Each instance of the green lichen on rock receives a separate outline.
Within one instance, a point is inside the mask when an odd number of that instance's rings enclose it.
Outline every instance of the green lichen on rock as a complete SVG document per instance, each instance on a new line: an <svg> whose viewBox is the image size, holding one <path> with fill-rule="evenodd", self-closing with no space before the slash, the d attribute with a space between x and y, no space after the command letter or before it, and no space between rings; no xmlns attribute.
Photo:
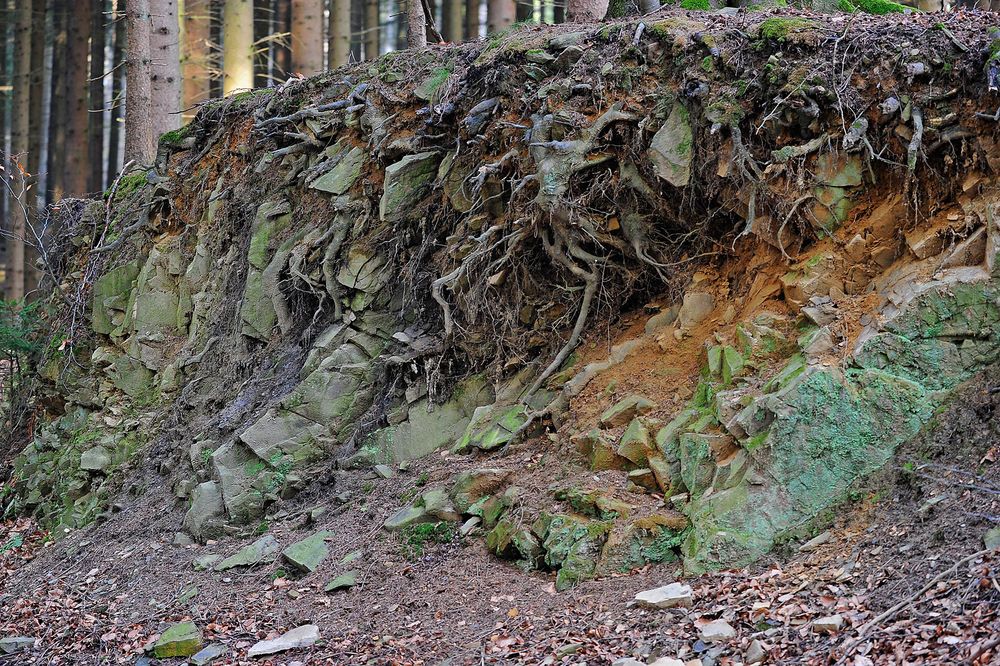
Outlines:
<svg viewBox="0 0 1000 666"><path fill-rule="evenodd" d="M379 205L379 215L381 220L391 222L402 220L413 213L420 201L426 194L437 174L437 170L441 157L439 153L429 151L408 155L386 168L383 193Z"/></svg>
<svg viewBox="0 0 1000 666"><path fill-rule="evenodd" d="M173 624L167 629L154 644L152 650L153 655L158 658L181 657L190 657L199 651L203 644L203 638L200 629L191 621Z"/></svg>

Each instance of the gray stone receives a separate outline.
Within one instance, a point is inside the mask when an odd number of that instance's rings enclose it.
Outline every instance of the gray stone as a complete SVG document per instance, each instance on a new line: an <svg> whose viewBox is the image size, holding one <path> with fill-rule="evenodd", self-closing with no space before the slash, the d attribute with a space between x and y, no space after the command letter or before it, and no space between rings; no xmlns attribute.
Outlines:
<svg viewBox="0 0 1000 666"><path fill-rule="evenodd" d="M309 187L335 195L341 195L347 192L357 180L366 157L366 153L358 147L354 147L342 154L335 167L314 181Z"/></svg>
<svg viewBox="0 0 1000 666"><path fill-rule="evenodd" d="M801 552L811 552L818 549L832 540L832 533L828 530L827 530L801 545L798 550Z"/></svg>
<svg viewBox="0 0 1000 666"><path fill-rule="evenodd" d="M424 152L405 156L402 160L386 167L383 192L379 206L379 216L382 221L391 222L400 220L410 215L427 192L431 183L436 176L440 155L435 152Z"/></svg>
<svg viewBox="0 0 1000 666"><path fill-rule="evenodd" d="M32 648L36 642L35 638L24 636L13 636L0 639L0 654L12 654Z"/></svg>
<svg viewBox="0 0 1000 666"><path fill-rule="evenodd" d="M221 490L215 481L208 481L197 485L191 493L192 499L191 505L184 517L182 525L184 529L196 539L203 540L221 535L225 509Z"/></svg>
<svg viewBox="0 0 1000 666"><path fill-rule="evenodd" d="M600 420L602 425L608 427L623 425L630 422L635 417L652 411L656 406L654 402L640 395L630 395L613 405L602 414Z"/></svg>
<svg viewBox="0 0 1000 666"><path fill-rule="evenodd" d="M252 657L275 654L280 652L298 648L308 647L314 644L319 640L320 636L318 626L311 624L307 624L291 630L274 639L259 642L250 648L247 656Z"/></svg>
<svg viewBox="0 0 1000 666"><path fill-rule="evenodd" d="M726 642L736 637L736 631L728 622L721 620L715 620L703 626L700 630L699 635L701 640L705 643Z"/></svg>
<svg viewBox="0 0 1000 666"><path fill-rule="evenodd" d="M331 592L349 589L357 584L358 572L355 570L350 570L338 576L329 582L324 588L324 592Z"/></svg>
<svg viewBox="0 0 1000 666"><path fill-rule="evenodd" d="M649 318L645 324L644 331L646 335L651 335L661 329L674 323L677 319L680 307L675 305L663 310Z"/></svg>
<svg viewBox="0 0 1000 666"><path fill-rule="evenodd" d="M223 655L227 652L226 646L218 643L212 643L205 647L190 658L190 663L195 666L205 666L215 659Z"/></svg>
<svg viewBox="0 0 1000 666"><path fill-rule="evenodd" d="M395 475L391 467L387 465L381 464L377 464L374 468L375 473L382 479L392 479Z"/></svg>
<svg viewBox="0 0 1000 666"><path fill-rule="evenodd" d="M663 609L677 607L692 607L692 590L690 586L678 582L674 582L667 585L638 593L635 597L637 605L648 608Z"/></svg>
<svg viewBox="0 0 1000 666"><path fill-rule="evenodd" d="M992 528L985 533L983 538L985 547L991 549L1000 549L1000 526Z"/></svg>
<svg viewBox="0 0 1000 666"><path fill-rule="evenodd" d="M167 629L153 645L152 653L156 658L177 657L189 657L200 651L203 641L201 630L192 622L188 621L174 624Z"/></svg>
<svg viewBox="0 0 1000 666"><path fill-rule="evenodd" d="M473 516L464 522L458 531L460 536L465 537L469 535L477 527L482 523L481 518L477 516Z"/></svg>
<svg viewBox="0 0 1000 666"><path fill-rule="evenodd" d="M266 535L241 549L215 566L215 571L223 571L238 567L247 567L275 561L279 550L279 544L273 535Z"/></svg>
<svg viewBox="0 0 1000 666"><path fill-rule="evenodd" d="M198 571L205 571L210 569L222 559L221 555L215 554L207 554L195 558L192 562L193 568Z"/></svg>
<svg viewBox="0 0 1000 666"><path fill-rule="evenodd" d="M649 156L658 177L677 187L687 186L690 180L693 142L693 137L687 109L679 102L674 104L669 117L653 137L650 145Z"/></svg>
<svg viewBox="0 0 1000 666"><path fill-rule="evenodd" d="M282 552L282 558L295 568L304 573L312 573L329 555L329 548L326 543L327 539L333 536L331 532L323 530L316 533L287 547Z"/></svg>
<svg viewBox="0 0 1000 666"><path fill-rule="evenodd" d="M749 666L753 666L764 661L766 654L764 646L760 641L755 639L749 645L745 653L745 663Z"/></svg>
<svg viewBox="0 0 1000 666"><path fill-rule="evenodd" d="M411 506L407 506L402 508L385 521L384 526L385 530L394 531L399 530L410 525L427 522L433 522L434 520L423 507Z"/></svg>
<svg viewBox="0 0 1000 666"><path fill-rule="evenodd" d="M100 446L95 446L81 453L80 468L87 471L105 471L111 464L111 459L109 454L106 449Z"/></svg>

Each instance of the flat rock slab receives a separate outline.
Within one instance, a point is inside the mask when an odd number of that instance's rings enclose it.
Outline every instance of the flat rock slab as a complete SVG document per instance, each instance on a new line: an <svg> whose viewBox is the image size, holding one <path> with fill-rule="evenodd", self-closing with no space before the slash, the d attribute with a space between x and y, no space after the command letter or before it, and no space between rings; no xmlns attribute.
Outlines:
<svg viewBox="0 0 1000 666"><path fill-rule="evenodd" d="M334 535L330 532L325 530L316 533L287 547L282 553L282 557L295 568L304 573L310 573L316 570L320 563L329 556L329 548L325 541Z"/></svg>
<svg viewBox="0 0 1000 666"><path fill-rule="evenodd" d="M641 592L635 596L635 600L639 606L658 609L663 609L677 607L692 607L692 590L690 586L676 582L661 587Z"/></svg>
<svg viewBox="0 0 1000 666"><path fill-rule="evenodd" d="M308 647L316 643L320 637L318 626L311 624L307 624L291 630L276 638L259 642L250 648L248 656L253 657L273 654L287 650Z"/></svg>
<svg viewBox="0 0 1000 666"><path fill-rule="evenodd" d="M828 616L816 620L813 624L813 630L818 633L831 634L840 631L843 626L844 622L843 616L839 614Z"/></svg>
<svg viewBox="0 0 1000 666"><path fill-rule="evenodd" d="M247 567L259 564L273 562L277 557L279 545L274 536L266 535L251 544L241 549L215 566L215 571L222 571L238 567Z"/></svg>
<svg viewBox="0 0 1000 666"><path fill-rule="evenodd" d="M173 657L189 657L197 653L202 648L203 640L200 629L192 622L181 622L170 626L160 637L153 646L152 651L153 655L158 658Z"/></svg>
<svg viewBox="0 0 1000 666"><path fill-rule="evenodd" d="M205 647L190 658L190 663L195 666L205 666L215 659L223 655L227 652L226 646L218 643L214 643Z"/></svg>
<svg viewBox="0 0 1000 666"><path fill-rule="evenodd" d="M23 636L13 636L0 639L0 654L12 654L32 648L35 645L36 639L31 637Z"/></svg>
<svg viewBox="0 0 1000 666"><path fill-rule="evenodd" d="M356 585L358 576L358 573L355 569L344 573L338 576L327 584L324 588L324 592L332 592L349 589Z"/></svg>

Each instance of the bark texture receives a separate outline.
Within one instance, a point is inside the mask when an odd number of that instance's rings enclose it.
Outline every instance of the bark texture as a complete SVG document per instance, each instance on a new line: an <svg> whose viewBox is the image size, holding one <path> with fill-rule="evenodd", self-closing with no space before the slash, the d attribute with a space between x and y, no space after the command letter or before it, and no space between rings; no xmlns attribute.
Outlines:
<svg viewBox="0 0 1000 666"><path fill-rule="evenodd" d="M151 61L151 94L153 118L153 131L156 136L180 128L180 78L179 27L177 11L177 0L151 0L151 26L150 39Z"/></svg>
<svg viewBox="0 0 1000 666"><path fill-rule="evenodd" d="M181 14L181 41L182 111L185 118L193 117L196 112L195 105L208 99L210 94L209 81L210 49L209 45L211 37L209 0L183 0L183 10Z"/></svg>
<svg viewBox="0 0 1000 666"><path fill-rule="evenodd" d="M147 165L154 161L156 149L156 138L153 131L152 121L150 43L150 11L149 0L128 0L126 8L127 34L126 67L127 86L125 122L124 162L134 161L138 164Z"/></svg>
<svg viewBox="0 0 1000 666"><path fill-rule="evenodd" d="M223 65L224 71L223 94L228 95L237 91L252 89L254 79L253 56L253 0L226 0L223 17Z"/></svg>
<svg viewBox="0 0 1000 666"><path fill-rule="evenodd" d="M67 195L81 195L87 191L88 185L89 91L88 78L89 72L88 63L90 34L94 0L76 0L71 7L66 55L66 84L64 93L67 105L65 140L64 184Z"/></svg>
<svg viewBox="0 0 1000 666"><path fill-rule="evenodd" d="M293 72L308 76L316 74L323 70L323 0L291 0L292 12L291 41ZM349 33L350 20L349 11L350 6L347 0L347 17L345 22Z"/></svg>
<svg viewBox="0 0 1000 666"><path fill-rule="evenodd" d="M378 58L380 50L380 21L379 0L365 0L364 30L364 55L365 59L370 60Z"/></svg>
<svg viewBox="0 0 1000 666"><path fill-rule="evenodd" d="M331 0L331 6L329 24L329 38L328 68L333 69L349 63L351 52L351 0Z"/></svg>
<svg viewBox="0 0 1000 666"><path fill-rule="evenodd" d="M492 34L503 30L510 26L515 20L516 12L515 0L487 0L487 33Z"/></svg>
<svg viewBox="0 0 1000 666"><path fill-rule="evenodd" d="M104 75L106 36L105 0L96 0L92 9L89 97L90 112L88 116L89 124L88 152L89 172L88 191L99 192L104 190L104 111L105 107L104 90Z"/></svg>
<svg viewBox="0 0 1000 666"><path fill-rule="evenodd" d="M567 9L569 21L578 22L589 22L598 21L604 18L608 11L609 0L568 0Z"/></svg>
<svg viewBox="0 0 1000 666"><path fill-rule="evenodd" d="M112 82L111 101L109 115L109 135L107 159L107 171L109 181L113 179L121 168L122 164L121 154L123 131L124 100L123 95L127 73L125 62L126 28L127 24L124 11L124 0L117 0L114 4L112 46Z"/></svg>
<svg viewBox="0 0 1000 666"><path fill-rule="evenodd" d="M29 142L29 123L31 56L30 44L31 38L32 8L30 1L16 4L15 12L13 79L13 103L11 113L11 152L23 169ZM9 228L11 236L8 242L8 258L6 299L21 299L24 295L24 238L26 227L25 188L24 177L11 176L13 194L9 200L10 219Z"/></svg>
<svg viewBox="0 0 1000 666"><path fill-rule="evenodd" d="M407 48L421 48L427 46L426 29L426 18L421 0L407 0Z"/></svg>
<svg viewBox="0 0 1000 666"><path fill-rule="evenodd" d="M478 39L480 35L480 16L481 0L465 0L464 31L464 36L466 40Z"/></svg>

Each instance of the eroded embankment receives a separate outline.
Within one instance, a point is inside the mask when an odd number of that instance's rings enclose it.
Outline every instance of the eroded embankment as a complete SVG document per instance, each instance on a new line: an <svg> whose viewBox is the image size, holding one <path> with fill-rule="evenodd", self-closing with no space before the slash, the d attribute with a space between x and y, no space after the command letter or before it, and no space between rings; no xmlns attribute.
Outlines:
<svg viewBox="0 0 1000 666"><path fill-rule="evenodd" d="M996 270L998 143L988 81L998 53L982 14L906 18L664 12L637 22L514 31L477 44L387 55L370 65L207 104L191 127L163 139L156 170L123 178L103 202L66 206L68 228L54 256L63 268L52 323L56 338L41 365L31 442L15 460L6 511L32 513L57 530L84 526L133 494L174 495L180 531L200 541L265 529L344 474L400 473L394 465L444 449L486 457L480 468L384 507L390 530L477 518L492 551L530 567L557 571L557 585L681 557L689 572L751 562L782 540L807 530L919 429L954 386L997 359L999 314ZM533 476L491 453L545 433L554 456ZM347 511L364 498L337 496Z"/></svg>

